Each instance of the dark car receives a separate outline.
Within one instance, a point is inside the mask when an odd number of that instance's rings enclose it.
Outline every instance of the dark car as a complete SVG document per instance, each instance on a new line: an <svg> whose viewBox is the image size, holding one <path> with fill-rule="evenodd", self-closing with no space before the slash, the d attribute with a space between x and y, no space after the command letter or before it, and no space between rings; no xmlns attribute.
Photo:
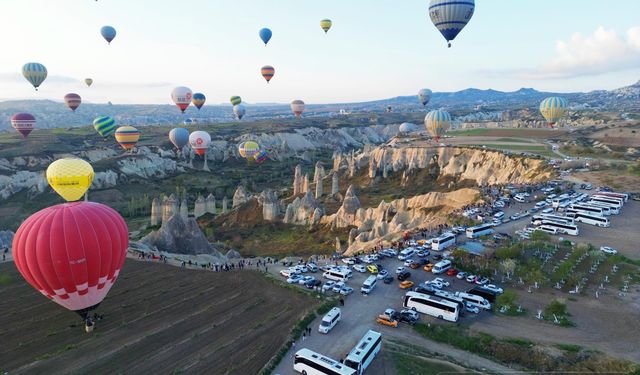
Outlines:
<svg viewBox="0 0 640 375"><path fill-rule="evenodd" d="M386 284L388 284L392 283L394 279L391 275L388 275L383 278L383 282Z"/></svg>
<svg viewBox="0 0 640 375"><path fill-rule="evenodd" d="M404 281L408 279L411 275L410 271L404 270L403 271L397 274L397 279L400 281Z"/></svg>
<svg viewBox="0 0 640 375"><path fill-rule="evenodd" d="M413 311L409 310L409 311L404 310L399 313L396 313L397 317L396 318L399 322L406 323L413 325L417 323L419 319L419 317L415 311Z"/></svg>
<svg viewBox="0 0 640 375"><path fill-rule="evenodd" d="M442 260L442 258L443 258L441 254L436 254L431 257L435 260Z"/></svg>
<svg viewBox="0 0 640 375"><path fill-rule="evenodd" d="M378 271L384 270L386 268L381 264L375 264L376 268L377 266Z"/></svg>
<svg viewBox="0 0 640 375"><path fill-rule="evenodd" d="M321 281L317 279L314 279L309 281L305 284L306 288L310 289L314 289L314 288L319 286L323 284L322 283Z"/></svg>
<svg viewBox="0 0 640 375"><path fill-rule="evenodd" d="M435 290L434 289L434 288L429 285L427 285L421 284L414 289L415 292L426 294L433 294Z"/></svg>

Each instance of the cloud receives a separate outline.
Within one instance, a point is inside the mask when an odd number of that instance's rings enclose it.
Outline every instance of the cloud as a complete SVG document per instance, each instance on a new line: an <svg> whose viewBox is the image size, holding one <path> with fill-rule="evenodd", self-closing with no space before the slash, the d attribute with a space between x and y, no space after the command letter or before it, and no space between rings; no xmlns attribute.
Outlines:
<svg viewBox="0 0 640 375"><path fill-rule="evenodd" d="M556 56L548 62L534 69L519 71L515 73L522 78L540 79L570 78L589 75L596 75L616 71L621 71L640 67L640 26L635 26L627 31L625 36L621 36L614 30L601 27L595 30L593 34L585 36L580 33L574 33L568 41L556 41Z"/></svg>
<svg viewBox="0 0 640 375"><path fill-rule="evenodd" d="M81 80L72 77L53 75L49 75L46 80L47 83L68 84L81 82ZM26 82L24 77L19 73L0 73L0 83L7 83Z"/></svg>

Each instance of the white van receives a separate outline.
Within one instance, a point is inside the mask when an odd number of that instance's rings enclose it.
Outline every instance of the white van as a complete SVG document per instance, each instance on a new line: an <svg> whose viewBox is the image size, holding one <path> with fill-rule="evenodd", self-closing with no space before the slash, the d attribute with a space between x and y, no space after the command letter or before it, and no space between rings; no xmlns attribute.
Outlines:
<svg viewBox="0 0 640 375"><path fill-rule="evenodd" d="M552 227L547 225L541 225L536 228L536 229L553 235L556 235L558 231L557 228Z"/></svg>
<svg viewBox="0 0 640 375"><path fill-rule="evenodd" d="M361 288L361 292L364 294L368 294L373 290L376 285L377 281L377 276L375 275L370 275L364 282Z"/></svg>
<svg viewBox="0 0 640 375"><path fill-rule="evenodd" d="M497 212L497 213L493 215L493 218L501 220L505 215L505 213L501 211Z"/></svg>
<svg viewBox="0 0 640 375"><path fill-rule="evenodd" d="M410 247L401 251L398 256L398 259L403 261L411 257L416 252L414 248Z"/></svg>
<svg viewBox="0 0 640 375"><path fill-rule="evenodd" d="M338 281L345 282L352 276L352 272L349 270L342 269L332 268L323 273L323 277L332 280Z"/></svg>
<svg viewBox="0 0 640 375"><path fill-rule="evenodd" d="M327 333L340 321L341 317L341 309L337 307L334 307L323 317L318 329L319 333Z"/></svg>
<svg viewBox="0 0 640 375"><path fill-rule="evenodd" d="M447 270L451 268L452 264L450 260L444 260L435 264L432 269L432 273L436 274L440 274L447 271Z"/></svg>
<svg viewBox="0 0 640 375"><path fill-rule="evenodd" d="M456 292L455 295L460 298L465 302L478 307L486 310L490 310L491 308L491 304L484 298L480 296L463 292Z"/></svg>
<svg viewBox="0 0 640 375"><path fill-rule="evenodd" d="M521 203L525 203L525 197L520 195L516 195L514 198L515 201Z"/></svg>

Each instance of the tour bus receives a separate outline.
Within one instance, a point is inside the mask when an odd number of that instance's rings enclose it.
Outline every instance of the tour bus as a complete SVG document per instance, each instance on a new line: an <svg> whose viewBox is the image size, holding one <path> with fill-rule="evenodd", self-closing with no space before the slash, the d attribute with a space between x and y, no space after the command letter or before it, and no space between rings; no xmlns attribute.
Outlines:
<svg viewBox="0 0 640 375"><path fill-rule="evenodd" d="M382 334L375 331L369 330L347 356L344 362L345 365L357 371L354 373L359 375L364 373L366 369L371 363L375 357L381 350L382 338Z"/></svg>
<svg viewBox="0 0 640 375"><path fill-rule="evenodd" d="M629 194L625 193L607 192L598 192L597 195L606 196L611 197L620 198L624 200L624 202L627 202L629 197Z"/></svg>
<svg viewBox="0 0 640 375"><path fill-rule="evenodd" d="M318 329L319 333L327 333L340 321L341 317L341 309L337 307L334 307L323 317Z"/></svg>
<svg viewBox="0 0 640 375"><path fill-rule="evenodd" d="M439 274L445 272L449 269L451 268L452 264L450 260L442 260L434 265L432 269L432 273L437 274Z"/></svg>
<svg viewBox="0 0 640 375"><path fill-rule="evenodd" d="M615 198L606 198L599 196L592 196L590 202L600 202L610 204L610 205L619 209L622 208L623 204L620 200L615 200Z"/></svg>
<svg viewBox="0 0 640 375"><path fill-rule="evenodd" d="M568 212L572 212L577 211L600 215L606 215L610 214L610 211L601 207L593 206L595 205L581 204L574 204L566 211Z"/></svg>
<svg viewBox="0 0 640 375"><path fill-rule="evenodd" d="M609 219L603 216L585 213L583 212L579 212L575 214L575 222L581 222L586 224L593 225L601 227L610 227L610 223Z"/></svg>
<svg viewBox="0 0 640 375"><path fill-rule="evenodd" d="M579 231L578 227L574 224L570 224L560 223L556 221L544 220L539 225L545 225L556 229L559 234L565 234L570 235L577 236L579 235Z"/></svg>
<svg viewBox="0 0 640 375"><path fill-rule="evenodd" d="M496 299L498 294L496 292L486 289L482 287L474 287L470 289L465 293L477 295L484 298L490 302L490 303L494 303Z"/></svg>
<svg viewBox="0 0 640 375"><path fill-rule="evenodd" d="M475 294L471 294L463 292L456 292L455 295L462 299L467 303L474 306L487 310L491 310L491 304L484 298L480 296Z"/></svg>
<svg viewBox="0 0 640 375"><path fill-rule="evenodd" d="M556 228L546 225L541 225L537 227L536 226L535 230L539 230L550 234L555 235L559 232L558 231Z"/></svg>
<svg viewBox="0 0 640 375"><path fill-rule="evenodd" d="M609 204L600 202L589 202L584 204L594 207L599 207L603 209L603 213L607 216L612 215L617 215L620 213L619 208L613 206Z"/></svg>
<svg viewBox="0 0 640 375"><path fill-rule="evenodd" d="M466 237L471 239L480 237L486 235L492 234L494 231L493 227L495 226L491 223L486 223L488 224L482 224L478 226L471 227L466 229Z"/></svg>
<svg viewBox="0 0 640 375"><path fill-rule="evenodd" d="M376 275L370 275L364 282L361 288L361 292L365 294L369 294L374 288L376 286L377 280L378 280Z"/></svg>
<svg viewBox="0 0 640 375"><path fill-rule="evenodd" d="M414 310L420 313L428 315L452 322L457 322L460 310L457 303L451 302L452 301L441 300L435 297L421 293L411 291L406 293L403 305L405 308Z"/></svg>
<svg viewBox="0 0 640 375"><path fill-rule="evenodd" d="M552 200L552 207L554 208L558 208L564 205L569 204L566 202L570 202L570 198L568 197L563 197L561 198L559 197Z"/></svg>
<svg viewBox="0 0 640 375"><path fill-rule="evenodd" d="M445 233L438 238L434 238L431 244L432 250L436 251L440 251L445 249L455 244L456 242L456 235L452 233L448 232L449 233Z"/></svg>
<svg viewBox="0 0 640 375"><path fill-rule="evenodd" d="M352 272L350 270L333 268L328 270L323 273L323 277L332 280L338 281L345 282L352 276Z"/></svg>
<svg viewBox="0 0 640 375"><path fill-rule="evenodd" d="M601 194L602 193L597 193L591 196L593 197L590 198L597 198L609 200L620 203L622 205L624 205L625 201L624 198L619 197L615 197Z"/></svg>
<svg viewBox="0 0 640 375"><path fill-rule="evenodd" d="M424 293L426 294L435 296L440 298L457 304L460 312L464 312L464 300L453 293L437 289L433 289L433 291L432 292Z"/></svg>
<svg viewBox="0 0 640 375"><path fill-rule="evenodd" d="M304 348L296 352L294 359L294 370L300 373L310 375L357 375L357 371L337 361L305 348Z"/></svg>
<svg viewBox="0 0 640 375"><path fill-rule="evenodd" d="M546 214L541 214L539 215L534 215L531 220L531 223L535 225L541 225L543 221L550 221L565 224L574 224L574 222L573 218L569 217L556 215Z"/></svg>

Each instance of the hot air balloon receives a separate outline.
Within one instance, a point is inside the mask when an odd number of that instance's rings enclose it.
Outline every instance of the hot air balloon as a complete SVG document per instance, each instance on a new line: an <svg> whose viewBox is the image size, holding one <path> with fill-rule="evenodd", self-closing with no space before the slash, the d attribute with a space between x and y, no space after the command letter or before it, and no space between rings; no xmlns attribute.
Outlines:
<svg viewBox="0 0 640 375"><path fill-rule="evenodd" d="M412 123L405 122L400 125L399 130L400 133L406 134L414 131L416 126Z"/></svg>
<svg viewBox="0 0 640 375"><path fill-rule="evenodd" d="M246 141L241 143L238 147L239 154L244 158L247 159L253 158L260 150L259 146L256 142L252 141Z"/></svg>
<svg viewBox="0 0 640 375"><path fill-rule="evenodd" d="M171 96L172 99L176 105L180 109L182 113L187 109L192 100L192 92L189 88L185 87L177 87L173 89Z"/></svg>
<svg viewBox="0 0 640 375"><path fill-rule="evenodd" d="M73 111L75 112L75 110L79 107L81 103L81 96L75 93L69 93L64 96L64 100L66 105Z"/></svg>
<svg viewBox="0 0 640 375"><path fill-rule="evenodd" d="M89 312L98 307L114 284L124 263L129 242L128 237L128 228L123 218L113 209L103 204L92 202L73 202L52 206L39 211L27 218L19 227L12 242L12 254L17 269L31 286L57 304L77 313L87 321L87 332L91 323L87 318Z"/></svg>
<svg viewBox="0 0 640 375"><path fill-rule="evenodd" d="M234 105L234 106L239 104L242 103L242 100L240 96L231 96L230 99L231 104Z"/></svg>
<svg viewBox="0 0 640 375"><path fill-rule="evenodd" d="M108 116L101 116L94 119L93 124L95 129L102 137L106 137L110 135L114 134L116 129L115 120Z"/></svg>
<svg viewBox="0 0 640 375"><path fill-rule="evenodd" d="M268 28L262 28L259 32L259 36L266 46L272 36L272 31Z"/></svg>
<svg viewBox="0 0 640 375"><path fill-rule="evenodd" d="M32 131L35 128L36 120L34 116L30 114L26 113L19 113L12 116L11 121L12 126L15 130L21 134L23 138L27 138L27 137Z"/></svg>
<svg viewBox="0 0 640 375"><path fill-rule="evenodd" d="M246 109L245 105L241 103L242 104L238 104L233 107L233 111L238 120L241 120L242 118L246 113Z"/></svg>
<svg viewBox="0 0 640 375"><path fill-rule="evenodd" d="M39 63L34 62L30 62L23 65L22 69L22 73L25 78L32 84L37 91L39 86L41 85L46 78L48 73L46 67Z"/></svg>
<svg viewBox="0 0 640 375"><path fill-rule="evenodd" d="M202 131L193 131L189 136L189 143L193 149L195 153L201 156L205 154L211 142L211 138L208 132Z"/></svg>
<svg viewBox="0 0 640 375"><path fill-rule="evenodd" d="M275 69L271 66L267 65L261 68L261 73L267 82L268 84L270 81L273 77L275 73Z"/></svg>
<svg viewBox="0 0 640 375"><path fill-rule="evenodd" d="M49 184L59 195L67 201L77 201L84 195L91 185L94 175L94 171L91 165L87 162L81 159L75 158L63 158L55 161L48 166L46 173L46 177Z"/></svg>
<svg viewBox="0 0 640 375"><path fill-rule="evenodd" d="M185 145L189 143L189 133L187 129L183 128L173 128L169 133L169 139L176 148L177 150L181 150Z"/></svg>
<svg viewBox="0 0 640 375"><path fill-rule="evenodd" d="M194 122L195 121L191 118L186 118L183 122L183 123L185 126L189 126L193 124Z"/></svg>
<svg viewBox="0 0 640 375"><path fill-rule="evenodd" d="M92 85L93 81L94 80L90 78L86 78L84 81L87 86L90 87Z"/></svg>
<svg viewBox="0 0 640 375"><path fill-rule="evenodd" d="M123 149L127 150L131 150L137 143L140 137L140 132L134 127L126 125L128 126L122 126L117 129L115 133L115 137L116 141L120 144Z"/></svg>
<svg viewBox="0 0 640 375"><path fill-rule="evenodd" d="M195 107L199 110L205 104L206 98L204 94L200 93L194 93L192 98L192 102Z"/></svg>
<svg viewBox="0 0 640 375"><path fill-rule="evenodd" d="M259 152L254 155L254 159L257 164L261 164L268 159L268 153L264 150L260 150Z"/></svg>
<svg viewBox="0 0 640 375"><path fill-rule="evenodd" d="M424 88L426 89L421 89L418 94L418 96L420 103L424 106L426 106L429 102L431 99L432 95L432 91L429 89Z"/></svg>
<svg viewBox="0 0 640 375"><path fill-rule="evenodd" d="M475 4L474 0L463 0L459 1L443 0L430 0L429 13L432 22L441 33L448 43L448 47L451 47L451 43L470 20L474 13Z"/></svg>
<svg viewBox="0 0 640 375"><path fill-rule="evenodd" d="M540 111L544 118L546 119L549 126L553 125L561 119L565 113L568 105L566 99L559 97L550 97L543 100L540 104Z"/></svg>
<svg viewBox="0 0 640 375"><path fill-rule="evenodd" d="M320 21L320 25L326 34L332 26L332 21L329 19L324 19Z"/></svg>
<svg viewBox="0 0 640 375"><path fill-rule="evenodd" d="M293 100L290 105L291 107L292 112L294 113L297 118L300 118L305 109L305 103L301 100Z"/></svg>
<svg viewBox="0 0 640 375"><path fill-rule="evenodd" d="M116 29L111 26L103 26L100 31L101 34L106 41L110 44L112 40L116 37Z"/></svg>
<svg viewBox="0 0 640 375"><path fill-rule="evenodd" d="M445 111L441 110L436 110L428 112L425 118L424 122L427 130L432 136L437 143L440 138L450 127L451 121L451 117L449 113Z"/></svg>

